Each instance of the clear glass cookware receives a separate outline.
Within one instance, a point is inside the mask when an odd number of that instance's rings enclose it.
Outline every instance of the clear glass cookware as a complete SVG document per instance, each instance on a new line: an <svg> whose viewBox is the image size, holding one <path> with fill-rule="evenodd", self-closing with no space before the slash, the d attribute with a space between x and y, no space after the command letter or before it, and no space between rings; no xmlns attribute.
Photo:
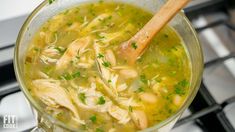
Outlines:
<svg viewBox="0 0 235 132"><path fill-rule="evenodd" d="M38 30L41 25L50 18L60 12L66 9L83 3L92 2L98 2L98 0L57 0L52 4L48 4L48 1L46 0L33 11L25 22L19 33L15 48L14 65L16 75L19 83L24 94L32 107L34 111L35 117L38 122L38 126L32 131L79 131L79 130L66 126L65 124L57 120L50 115L46 113L43 109L34 99L30 94L26 86L24 78L24 59L25 55L29 42L32 38L34 33ZM160 123L148 128L144 130L144 132L155 131L169 131L173 126L183 112L190 104L194 98L199 88L201 80L203 68L203 57L201 48L196 34L192 26L182 11L176 15L172 21L168 24L175 29L182 38L185 43L185 46L188 52L189 57L191 61L192 72L190 93L187 99L181 108L173 115L167 119ZM127 3L138 6L153 13L154 13L164 4L165 0L104 0L104 2L109 2L111 1Z"/></svg>

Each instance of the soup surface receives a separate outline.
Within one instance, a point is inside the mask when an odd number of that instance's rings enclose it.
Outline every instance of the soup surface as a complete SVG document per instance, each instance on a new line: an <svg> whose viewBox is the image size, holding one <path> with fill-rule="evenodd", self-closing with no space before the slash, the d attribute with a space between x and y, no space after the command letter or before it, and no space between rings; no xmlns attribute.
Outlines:
<svg viewBox="0 0 235 132"><path fill-rule="evenodd" d="M106 131L113 132L126 131L136 131L150 127L166 119L176 112L184 102L189 92L191 74L190 63L188 56L183 43L180 37L171 27L167 26L159 33L155 37L146 51L137 61L134 65L129 65L123 58L119 58L117 54L118 48L121 43L129 39L151 19L152 14L136 7L130 5L118 3L100 3L86 4L71 8L56 15L43 24L41 28L34 35L25 57L24 72L27 86L32 95L45 110L59 120L71 127L81 130L101 132ZM135 50L137 45L133 42L132 46Z"/></svg>

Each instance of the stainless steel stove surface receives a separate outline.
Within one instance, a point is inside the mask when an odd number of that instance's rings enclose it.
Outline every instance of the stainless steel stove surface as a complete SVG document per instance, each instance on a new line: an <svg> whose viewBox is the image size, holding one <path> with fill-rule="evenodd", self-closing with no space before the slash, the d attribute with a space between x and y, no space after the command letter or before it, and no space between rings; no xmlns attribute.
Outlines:
<svg viewBox="0 0 235 132"><path fill-rule="evenodd" d="M205 61L205 67L202 84L198 93L195 99L189 108L184 113L171 132L217 132L235 132L235 51L235 14L234 1L230 0L194 0L185 10L186 15L188 16L197 30L200 41L203 49ZM24 95L20 92L18 84L15 79L12 62L14 45L19 30L27 16L42 0L21 0L21 3L17 0L2 0L0 3L0 132L30 131L36 124L36 120L33 115L31 109L25 100ZM2 128L3 118L4 115L15 115L17 118L18 125L16 129L10 129Z"/></svg>

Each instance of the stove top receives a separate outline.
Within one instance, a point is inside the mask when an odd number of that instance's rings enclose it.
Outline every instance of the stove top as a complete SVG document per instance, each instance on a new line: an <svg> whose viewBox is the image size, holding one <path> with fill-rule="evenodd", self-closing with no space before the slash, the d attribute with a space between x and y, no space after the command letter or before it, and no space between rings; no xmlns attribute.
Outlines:
<svg viewBox="0 0 235 132"><path fill-rule="evenodd" d="M193 0L189 6L184 9L185 13L193 24L197 31L203 49L205 61L205 68L203 78L199 92L193 102L173 128L172 132L198 132L235 132L235 7L234 9L235 2L232 0ZM15 0L2 0L0 6L0 76L0 132L30 131L36 124L36 122L31 109L27 103L23 94L20 90L15 78L12 61L13 55L14 44L19 30L27 16L42 0L37 0L33 1L27 0L22 0L22 3L16 4L18 12L14 14L10 13L8 14L3 12L8 12L7 5L12 2L18 2ZM16 115L18 124L16 129L6 129L2 128L3 118L6 115ZM19 8L24 7L27 2L29 8Z"/></svg>

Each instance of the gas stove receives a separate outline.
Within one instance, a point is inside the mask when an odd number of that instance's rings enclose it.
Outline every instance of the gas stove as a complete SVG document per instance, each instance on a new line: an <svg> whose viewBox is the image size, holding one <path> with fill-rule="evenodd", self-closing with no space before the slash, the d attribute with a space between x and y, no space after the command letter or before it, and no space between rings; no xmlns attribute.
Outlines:
<svg viewBox="0 0 235 132"><path fill-rule="evenodd" d="M235 1L231 0L194 0L183 10L193 24L197 32L203 49L205 62L205 68L202 82L198 93L192 104L190 106L184 113L181 118L176 124L171 132L235 132L235 6ZM23 94L20 90L15 78L12 61L13 57L13 51L16 37L20 28L28 15L42 0L21 0L20 4L17 0L2 0L0 6L0 131L2 132L29 131L36 126L36 120L33 116L31 109L27 103ZM3 118L6 115L15 115L17 118L17 128L11 129L2 128ZM16 9L13 12L12 9Z"/></svg>

